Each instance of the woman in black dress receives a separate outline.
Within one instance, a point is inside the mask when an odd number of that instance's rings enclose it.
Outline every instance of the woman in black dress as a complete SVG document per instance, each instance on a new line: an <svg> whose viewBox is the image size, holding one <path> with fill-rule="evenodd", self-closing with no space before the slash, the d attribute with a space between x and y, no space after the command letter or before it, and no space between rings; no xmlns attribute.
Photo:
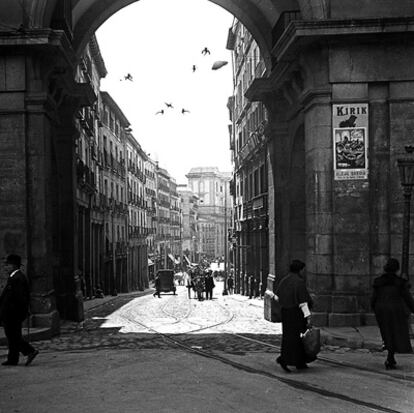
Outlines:
<svg viewBox="0 0 414 413"><path fill-rule="evenodd" d="M384 344L388 352L387 358L385 364L386 369L396 369L395 353L412 353L412 348L409 336L409 311L414 312L414 301L409 289L409 285L406 280L396 275L399 269L399 261L391 257L384 267L384 274L374 280L371 304L376 316L377 321Z"/></svg>
<svg viewBox="0 0 414 413"><path fill-rule="evenodd" d="M281 354L275 361L287 372L291 371L288 366L295 366L298 370L307 368L307 363L314 361L316 357L310 359L305 353L303 344L301 338L301 333L304 333L310 325L310 309L312 305L312 300L307 290L304 275L305 264L298 260L293 260L291 264L289 273L280 282L277 288L276 293L279 299L282 310L282 329L283 333L282 337Z"/></svg>

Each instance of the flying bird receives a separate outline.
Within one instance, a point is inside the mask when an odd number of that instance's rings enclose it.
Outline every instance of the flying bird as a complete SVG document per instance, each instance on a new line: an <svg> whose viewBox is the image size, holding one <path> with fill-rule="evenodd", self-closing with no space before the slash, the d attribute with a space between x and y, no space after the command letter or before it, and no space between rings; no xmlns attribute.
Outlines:
<svg viewBox="0 0 414 413"><path fill-rule="evenodd" d="M172 108L174 108L172 103L168 103L166 101L165 104L167 107L168 108L174 109Z"/></svg>
<svg viewBox="0 0 414 413"><path fill-rule="evenodd" d="M201 54L205 55L204 56L208 54L210 55L211 54L209 49L206 47L202 50Z"/></svg>
<svg viewBox="0 0 414 413"><path fill-rule="evenodd" d="M196 65L193 65L192 67L192 71L195 72L197 69Z"/></svg>
<svg viewBox="0 0 414 413"><path fill-rule="evenodd" d="M155 115L159 114L163 115L164 114L164 110L161 110L157 112L156 111Z"/></svg>
<svg viewBox="0 0 414 413"><path fill-rule="evenodd" d="M190 111L183 108L182 108L181 112L182 114L189 113L190 113Z"/></svg>
<svg viewBox="0 0 414 413"><path fill-rule="evenodd" d="M123 80L128 80L132 82L133 80L133 76L129 73L128 73L123 77L125 78L120 80L122 81Z"/></svg>

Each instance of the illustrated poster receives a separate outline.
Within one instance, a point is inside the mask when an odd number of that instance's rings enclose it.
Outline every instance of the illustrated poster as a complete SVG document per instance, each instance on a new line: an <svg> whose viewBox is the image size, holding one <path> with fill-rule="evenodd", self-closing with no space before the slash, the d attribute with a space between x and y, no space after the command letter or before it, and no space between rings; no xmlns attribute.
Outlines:
<svg viewBox="0 0 414 413"><path fill-rule="evenodd" d="M339 104L333 105L333 139L334 161L334 180L361 180L368 179L368 104L363 103L361 104Z"/></svg>

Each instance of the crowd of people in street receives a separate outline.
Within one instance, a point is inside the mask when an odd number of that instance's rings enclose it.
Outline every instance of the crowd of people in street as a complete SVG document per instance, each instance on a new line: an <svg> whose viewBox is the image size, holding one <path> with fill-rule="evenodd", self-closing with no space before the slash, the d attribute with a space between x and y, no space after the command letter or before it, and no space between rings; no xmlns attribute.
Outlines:
<svg viewBox="0 0 414 413"><path fill-rule="evenodd" d="M213 298L213 291L215 287L215 284L212 272L211 270L204 270L200 268L196 268L193 270L191 270L185 273L184 280L185 285L188 291L188 298L191 299L191 292L193 292L195 298L201 301L210 299L211 301Z"/></svg>

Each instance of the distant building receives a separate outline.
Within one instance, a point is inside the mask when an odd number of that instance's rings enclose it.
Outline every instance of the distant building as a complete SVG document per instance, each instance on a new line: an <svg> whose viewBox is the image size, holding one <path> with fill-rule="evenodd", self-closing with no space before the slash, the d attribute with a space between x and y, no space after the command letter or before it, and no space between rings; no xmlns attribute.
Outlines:
<svg viewBox="0 0 414 413"><path fill-rule="evenodd" d="M157 196L157 234L155 239L157 254L156 263L158 268L166 268L177 269L180 263L179 259L180 251L180 204L176 187L176 183L175 179L171 177L167 170L160 167L157 162L156 168Z"/></svg>
<svg viewBox="0 0 414 413"><path fill-rule="evenodd" d="M261 294L265 291L269 269L268 224L268 177L267 146L264 134L267 123L267 113L262 102L251 102L245 98L245 92L255 78L265 76L265 65L258 46L252 36L240 22L235 20L227 41L227 48L232 50L233 60L234 95L229 98L228 105L231 120L230 133L230 148L232 152L234 171L231 188L234 206L234 217L232 242L235 271L235 283L236 291L247 295L249 291L249 280L252 276L259 280Z"/></svg>
<svg viewBox="0 0 414 413"><path fill-rule="evenodd" d="M147 212L146 178L145 169L147 157L140 144L136 140L130 131L127 135L127 166L128 173L127 180L128 202L128 234L129 238L128 247L128 285L135 289L143 290L149 286L148 267L147 237L149 233L149 226Z"/></svg>
<svg viewBox="0 0 414 413"><path fill-rule="evenodd" d="M99 132L100 120L99 114L100 100L100 81L107 73L95 35L94 35L85 50L76 71L76 80L80 83L89 84L98 100L93 107L85 107L78 111L76 124L79 133L76 145L76 174L77 226L78 230L77 247L78 260L77 277L84 297L92 297L97 286L102 283L103 263L102 258L104 254L105 246L103 241L106 206L106 200L103 194L102 172L104 167L104 161L102 145ZM59 310L63 315L65 302L64 292L66 287L60 283L61 278L55 278L55 286L57 297L57 305Z"/></svg>
<svg viewBox="0 0 414 413"><path fill-rule="evenodd" d="M101 106L100 110L102 122L100 130L100 135L103 147L104 160L103 179L103 189L107 202L107 208L105 212L104 223L105 250L104 257L104 278L103 287L105 294L115 294L128 291L132 286L127 285L127 254L128 210L126 188L126 145L127 141L126 130L131 125L117 104L107 92L101 92Z"/></svg>
<svg viewBox="0 0 414 413"><path fill-rule="evenodd" d="M147 241L148 263L148 270L149 278L153 280L155 273L155 262L156 248L155 241L157 225L156 205L157 201L156 162L151 159L149 154L145 164L145 172L146 180L145 189L146 195L147 217L148 232L146 240Z"/></svg>
<svg viewBox="0 0 414 413"><path fill-rule="evenodd" d="M217 167L199 167L192 168L186 176L188 180L188 185L192 192L199 198L198 229L198 236L199 248L201 255L208 259L224 259L226 254L225 247L227 244L227 234L225 234L225 227L230 228L231 218L231 199L229 185L232 175L230 172L220 172ZM227 218L227 224L225 224L225 218Z"/></svg>
<svg viewBox="0 0 414 413"><path fill-rule="evenodd" d="M177 188L177 184L175 179L171 177L170 180L170 237L170 249L171 253L174 258L174 264L177 265L181 261L182 249L181 239L182 235L181 224L182 226L181 200L178 193Z"/></svg>
<svg viewBox="0 0 414 413"><path fill-rule="evenodd" d="M198 196L191 191L187 185L178 185L177 190L181 198L182 220L182 243L183 259L187 265L191 263L199 261L198 225L199 203Z"/></svg>

